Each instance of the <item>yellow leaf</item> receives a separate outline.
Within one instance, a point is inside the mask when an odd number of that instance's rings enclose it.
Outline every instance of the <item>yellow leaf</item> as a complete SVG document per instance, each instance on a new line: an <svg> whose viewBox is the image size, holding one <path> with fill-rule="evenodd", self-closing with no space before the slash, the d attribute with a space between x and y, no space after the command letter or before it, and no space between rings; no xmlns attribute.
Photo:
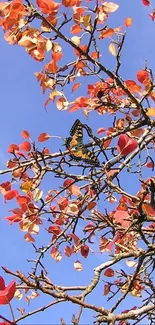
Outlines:
<svg viewBox="0 0 155 325"><path fill-rule="evenodd" d="M116 48L113 42L111 44L110 42L109 48L109 52L114 56L116 56Z"/></svg>
<svg viewBox="0 0 155 325"><path fill-rule="evenodd" d="M91 31L92 27L91 22L91 15L87 15L83 17L83 22L82 20L84 27L85 25L86 30L87 30Z"/></svg>
<svg viewBox="0 0 155 325"><path fill-rule="evenodd" d="M112 2L104 2L103 6L102 6L104 11L108 13L112 13L116 11L119 7L119 5Z"/></svg>
<svg viewBox="0 0 155 325"><path fill-rule="evenodd" d="M35 189L33 197L35 202L39 201L42 197L43 195L43 191L37 188L38 189Z"/></svg>
<svg viewBox="0 0 155 325"><path fill-rule="evenodd" d="M51 50L53 45L51 41L48 39L45 46L47 52Z"/></svg>
<svg viewBox="0 0 155 325"><path fill-rule="evenodd" d="M151 116L155 117L155 108L151 108L153 107L149 108L146 114L149 116Z"/></svg>
<svg viewBox="0 0 155 325"><path fill-rule="evenodd" d="M71 39L72 42L77 46L79 46L81 41L81 38L77 36L73 36Z"/></svg>
<svg viewBox="0 0 155 325"><path fill-rule="evenodd" d="M20 188L23 192L28 193L31 191L32 186L32 182L27 180L28 181L23 182L20 187Z"/></svg>

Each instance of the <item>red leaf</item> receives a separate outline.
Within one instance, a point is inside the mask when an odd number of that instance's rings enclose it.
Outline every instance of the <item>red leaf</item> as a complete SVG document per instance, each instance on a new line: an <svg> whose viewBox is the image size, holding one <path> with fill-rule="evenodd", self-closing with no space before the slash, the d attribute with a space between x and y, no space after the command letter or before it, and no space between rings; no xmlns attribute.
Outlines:
<svg viewBox="0 0 155 325"><path fill-rule="evenodd" d="M60 210L64 210L67 206L68 207L69 200L67 199L69 198L64 198L66 197L58 199L58 202L57 200Z"/></svg>
<svg viewBox="0 0 155 325"><path fill-rule="evenodd" d="M5 286L5 284L4 280L0 275L0 304L2 305L9 304L9 303L12 299L15 293L16 287L16 283L14 279L8 286Z"/></svg>
<svg viewBox="0 0 155 325"><path fill-rule="evenodd" d="M60 227L56 225L52 225L54 226L50 226L48 229L48 232L51 233L52 233L57 236L62 232Z"/></svg>
<svg viewBox="0 0 155 325"><path fill-rule="evenodd" d="M96 203L94 202L89 202L87 206L87 207L89 211L95 207L96 205Z"/></svg>
<svg viewBox="0 0 155 325"><path fill-rule="evenodd" d="M83 245L85 246L81 246L81 255L86 258L87 258L87 257L89 253L89 249L88 245Z"/></svg>
<svg viewBox="0 0 155 325"><path fill-rule="evenodd" d="M126 134L121 134L119 137L117 147L118 152L122 154L123 155L127 155L136 149L138 145L138 142L134 139L129 138Z"/></svg>
<svg viewBox="0 0 155 325"><path fill-rule="evenodd" d="M50 252L51 255L56 262L59 262L62 258L61 254L60 253L56 247L52 247L51 251Z"/></svg>
<svg viewBox="0 0 155 325"><path fill-rule="evenodd" d="M106 284L104 286L104 293L102 294L107 295L110 291L110 285Z"/></svg>
<svg viewBox="0 0 155 325"><path fill-rule="evenodd" d="M105 276L109 277L113 277L114 276L114 272L113 269L109 268L107 269L106 270L104 273Z"/></svg>
<svg viewBox="0 0 155 325"><path fill-rule="evenodd" d="M38 142L43 142L47 140L51 137L48 133L41 133L38 138Z"/></svg>
<svg viewBox="0 0 155 325"><path fill-rule="evenodd" d="M18 195L18 191L16 190L10 190L9 192L8 190L4 196L5 202L7 200L11 200L17 196Z"/></svg>
<svg viewBox="0 0 155 325"><path fill-rule="evenodd" d="M65 182L63 184L64 187L66 187L72 184L74 181L70 179L69 179L65 180Z"/></svg>
<svg viewBox="0 0 155 325"><path fill-rule="evenodd" d="M106 129L104 128L100 128L97 130L97 134L100 134L106 131Z"/></svg>
<svg viewBox="0 0 155 325"><path fill-rule="evenodd" d="M8 149L8 152L13 153L17 150L19 150L19 147L15 144L11 144Z"/></svg>
<svg viewBox="0 0 155 325"><path fill-rule="evenodd" d="M29 152L31 149L31 144L27 141L24 142L20 144L20 149L24 151Z"/></svg>
<svg viewBox="0 0 155 325"><path fill-rule="evenodd" d="M147 215L151 217L155 217L155 209L152 208L150 204L144 203L146 204L142 204L142 208L143 210Z"/></svg>
<svg viewBox="0 0 155 325"><path fill-rule="evenodd" d="M2 194L3 195L6 193L4 192L11 190L11 184L8 180L7 182L1 183L0 186L0 191Z"/></svg>
<svg viewBox="0 0 155 325"><path fill-rule="evenodd" d="M73 251L73 250L70 246L66 246L64 250L64 254L68 257L70 257L72 255Z"/></svg>
<svg viewBox="0 0 155 325"><path fill-rule="evenodd" d="M22 137L25 138L30 138L30 134L27 132L29 131L23 130L21 134Z"/></svg>
<svg viewBox="0 0 155 325"><path fill-rule="evenodd" d="M121 224L121 226L125 228L129 226L131 222L132 221L127 220L129 219L129 216L127 212L125 211L123 211L119 210L115 212L114 217L115 221L120 224Z"/></svg>
<svg viewBox="0 0 155 325"><path fill-rule="evenodd" d="M145 84L149 79L149 73L145 70L139 70L137 73L137 78L140 83Z"/></svg>
<svg viewBox="0 0 155 325"><path fill-rule="evenodd" d="M18 215L14 214L16 215L11 215L7 217L4 217L3 220L9 220L9 222L10 220L9 225L11 225L15 222L20 222L22 220L22 216L20 215Z"/></svg>
<svg viewBox="0 0 155 325"><path fill-rule="evenodd" d="M69 234L68 237L71 237L74 241L74 243L77 247L79 245L80 241L79 236L78 238L75 234L71 233L73 234Z"/></svg>
<svg viewBox="0 0 155 325"><path fill-rule="evenodd" d="M150 1L148 0L142 0L142 2L145 6L149 6L150 5Z"/></svg>

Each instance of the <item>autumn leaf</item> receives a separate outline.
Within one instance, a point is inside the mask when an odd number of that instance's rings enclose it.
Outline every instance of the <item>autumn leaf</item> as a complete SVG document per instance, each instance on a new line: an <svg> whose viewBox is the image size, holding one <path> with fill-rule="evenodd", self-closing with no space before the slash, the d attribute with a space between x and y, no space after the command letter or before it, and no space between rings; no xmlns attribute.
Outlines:
<svg viewBox="0 0 155 325"><path fill-rule="evenodd" d="M5 201L14 199L18 194L18 191L16 190L9 190L9 192L8 190L4 196Z"/></svg>
<svg viewBox="0 0 155 325"><path fill-rule="evenodd" d="M77 260L78 261L74 262L74 267L77 271L81 272L83 269L81 262Z"/></svg>
<svg viewBox="0 0 155 325"><path fill-rule="evenodd" d="M136 149L138 145L138 142L134 139L129 138L126 134L121 134L119 137L118 143L117 145L117 149L120 154L125 156L127 155Z"/></svg>
<svg viewBox="0 0 155 325"><path fill-rule="evenodd" d="M106 131L106 129L104 128L100 128L97 130L97 134L100 134Z"/></svg>
<svg viewBox="0 0 155 325"><path fill-rule="evenodd" d="M81 248L81 255L86 258L87 258L89 253L89 249L88 245L84 244L86 245L82 245Z"/></svg>
<svg viewBox="0 0 155 325"><path fill-rule="evenodd" d="M109 50L110 54L113 54L111 55L116 56L116 48L113 42L111 42L109 46Z"/></svg>
<svg viewBox="0 0 155 325"><path fill-rule="evenodd" d="M78 83L74 84L72 88L72 92L73 92L78 89L81 85L81 83Z"/></svg>
<svg viewBox="0 0 155 325"><path fill-rule="evenodd" d="M139 70L137 73L137 78L140 83L145 84L149 79L149 75L148 71L144 70Z"/></svg>
<svg viewBox="0 0 155 325"><path fill-rule="evenodd" d="M70 29L70 33L75 34L80 34L78 33L82 32L82 30L83 30L81 26L77 24L78 25L73 25Z"/></svg>
<svg viewBox="0 0 155 325"><path fill-rule="evenodd" d="M108 277L113 277L114 275L114 270L110 268L107 268L105 272L104 273L105 276Z"/></svg>
<svg viewBox="0 0 155 325"><path fill-rule="evenodd" d="M4 280L0 275L0 305L2 305L9 304L12 299L13 299L16 289L16 281L14 280L9 283L9 285L5 286L5 284Z"/></svg>
<svg viewBox="0 0 155 325"><path fill-rule="evenodd" d="M155 108L150 107L150 109L149 107L146 114L149 116L155 117Z"/></svg>
<svg viewBox="0 0 155 325"><path fill-rule="evenodd" d="M60 3L55 2L50 0L37 0L37 4L40 9L42 12L42 13L46 14L50 14L51 13L56 14L59 7L60 7Z"/></svg>
<svg viewBox="0 0 155 325"><path fill-rule="evenodd" d="M116 11L119 7L119 5L112 2L104 2L102 6L104 11L108 13L112 13Z"/></svg>
<svg viewBox="0 0 155 325"><path fill-rule="evenodd" d="M125 23L124 21L126 27L130 27L132 24L132 18L129 17L125 19Z"/></svg>
<svg viewBox="0 0 155 325"><path fill-rule="evenodd" d="M13 153L17 151L18 149L19 151L19 147L15 144L11 144L8 149L9 154L10 153Z"/></svg>
<svg viewBox="0 0 155 325"><path fill-rule="evenodd" d="M30 138L30 135L28 131L24 130L23 130L21 134L22 137L25 138Z"/></svg>
<svg viewBox="0 0 155 325"><path fill-rule="evenodd" d="M150 0L142 0L142 2L145 6L149 6L150 4Z"/></svg>
<svg viewBox="0 0 155 325"><path fill-rule="evenodd" d="M31 144L27 141L24 142L19 145L19 146L21 150L28 152L31 150Z"/></svg>
<svg viewBox="0 0 155 325"><path fill-rule="evenodd" d="M38 138L38 142L43 142L48 140L51 136L47 133L41 133Z"/></svg>
<svg viewBox="0 0 155 325"><path fill-rule="evenodd" d="M101 32L99 36L99 39L101 39L112 36L115 32L114 29L110 28L108 29L106 29L102 31Z"/></svg>

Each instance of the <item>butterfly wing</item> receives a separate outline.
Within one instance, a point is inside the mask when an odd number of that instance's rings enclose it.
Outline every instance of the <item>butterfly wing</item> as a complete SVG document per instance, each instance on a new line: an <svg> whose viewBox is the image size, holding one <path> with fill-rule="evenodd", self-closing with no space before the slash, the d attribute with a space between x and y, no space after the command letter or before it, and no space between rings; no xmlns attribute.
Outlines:
<svg viewBox="0 0 155 325"><path fill-rule="evenodd" d="M99 166L100 165L99 161L95 155L93 155L95 154L83 146L82 150L82 154L81 158L85 163L90 164L95 166Z"/></svg>
<svg viewBox="0 0 155 325"><path fill-rule="evenodd" d="M73 142L74 144L72 145L81 144L82 144L83 138L83 131L82 124L78 118L74 123L70 131L70 134L73 140L74 140Z"/></svg>
<svg viewBox="0 0 155 325"><path fill-rule="evenodd" d="M66 141L66 148L69 149L71 158L78 161L81 160L80 155L80 150L81 152L80 146L84 145L82 144L83 136L83 132L82 125L79 119L77 119L74 123L71 129L70 128L70 133L71 137L67 138Z"/></svg>

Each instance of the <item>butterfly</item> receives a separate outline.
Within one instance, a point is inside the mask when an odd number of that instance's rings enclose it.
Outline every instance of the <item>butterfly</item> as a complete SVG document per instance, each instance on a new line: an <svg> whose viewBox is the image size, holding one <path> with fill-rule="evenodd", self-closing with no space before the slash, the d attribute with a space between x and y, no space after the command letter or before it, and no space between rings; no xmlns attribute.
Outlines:
<svg viewBox="0 0 155 325"><path fill-rule="evenodd" d="M83 132L82 123L77 119L74 123L70 131L70 137L66 139L66 144L65 142L66 147L69 151L71 158L76 161L81 161L81 160L86 163L89 164L96 166L99 166L99 161L95 155L94 154L94 153L87 149L83 143Z"/></svg>

